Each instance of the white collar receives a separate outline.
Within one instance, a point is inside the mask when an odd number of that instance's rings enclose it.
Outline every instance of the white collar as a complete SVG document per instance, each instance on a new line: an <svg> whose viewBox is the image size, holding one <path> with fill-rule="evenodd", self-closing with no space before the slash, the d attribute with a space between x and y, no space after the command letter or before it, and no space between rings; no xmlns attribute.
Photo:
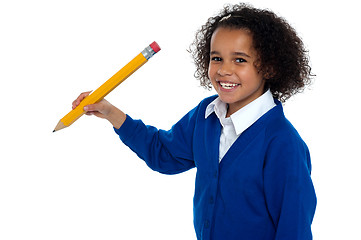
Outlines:
<svg viewBox="0 0 361 240"><path fill-rule="evenodd" d="M249 127L255 122L262 116L276 105L273 98L272 94L270 90L268 90L262 95L233 114L230 117L234 126L237 135L239 135L245 130ZM208 105L205 112L205 118L207 118L214 112L223 124L227 111L227 104L221 101L219 97L218 97Z"/></svg>

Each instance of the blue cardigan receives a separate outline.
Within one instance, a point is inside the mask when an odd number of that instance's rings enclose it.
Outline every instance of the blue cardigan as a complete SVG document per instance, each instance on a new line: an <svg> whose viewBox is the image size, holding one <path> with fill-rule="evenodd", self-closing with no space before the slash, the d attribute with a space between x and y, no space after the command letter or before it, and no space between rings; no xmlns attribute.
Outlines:
<svg viewBox="0 0 361 240"><path fill-rule="evenodd" d="M241 134L219 164L219 145L221 130L220 122L214 113L205 120L205 110L207 106L216 96L205 99L195 108L187 114L168 131L159 130L154 127L145 125L139 120L134 120L128 116L120 129L115 129L121 140L137 154L151 169L166 174L174 174L183 172L195 167L197 168L194 200L194 223L197 239L214 240L279 240L283 239L302 240L312 239L311 225L316 205L316 196L310 175L311 167L309 150L295 129L285 117L281 103L275 99L277 106L272 109Z"/></svg>

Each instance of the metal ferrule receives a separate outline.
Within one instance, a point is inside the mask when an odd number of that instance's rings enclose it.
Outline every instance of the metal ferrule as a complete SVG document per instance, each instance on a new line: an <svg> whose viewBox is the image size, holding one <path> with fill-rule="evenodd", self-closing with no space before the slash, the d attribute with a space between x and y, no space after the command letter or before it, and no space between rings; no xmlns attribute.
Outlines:
<svg viewBox="0 0 361 240"><path fill-rule="evenodd" d="M144 57L148 60L154 55L155 55L156 52L149 46L148 46L140 53L142 53Z"/></svg>

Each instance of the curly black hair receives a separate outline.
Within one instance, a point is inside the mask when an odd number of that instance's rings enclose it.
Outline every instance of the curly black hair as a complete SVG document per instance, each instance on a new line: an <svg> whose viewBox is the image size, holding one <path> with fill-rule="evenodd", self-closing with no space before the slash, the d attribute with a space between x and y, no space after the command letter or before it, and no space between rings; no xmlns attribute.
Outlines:
<svg viewBox="0 0 361 240"><path fill-rule="evenodd" d="M235 29L245 29L251 32L253 39L253 47L258 54L258 59L255 64L259 72L262 73L266 82L265 89L270 89L274 97L283 102L295 94L303 91L306 86L310 84L313 76L309 62L308 51L306 50L302 41L293 28L282 18L268 10L257 9L247 4L242 3L237 5L226 5L222 11L214 17L209 18L207 22L197 31L194 42L190 45L190 51L193 57L196 68L195 77L199 80L202 86L208 89L213 88L208 76L208 70L210 59L210 48L211 38L216 29L220 27Z"/></svg>

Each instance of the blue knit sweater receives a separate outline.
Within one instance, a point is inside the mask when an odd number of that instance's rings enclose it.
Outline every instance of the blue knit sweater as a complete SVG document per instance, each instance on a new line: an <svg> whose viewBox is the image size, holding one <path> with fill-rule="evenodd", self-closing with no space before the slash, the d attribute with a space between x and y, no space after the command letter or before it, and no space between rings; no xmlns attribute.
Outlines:
<svg viewBox="0 0 361 240"><path fill-rule="evenodd" d="M226 154L220 163L218 158L221 127L219 120L214 113L206 119L205 110L207 106L216 96L205 99L195 108L187 114L168 131L159 130L154 127L145 125L139 120L134 120L128 116L120 129L115 129L121 140L143 159L151 169L167 174L175 174L197 167L194 201L194 223L197 239L208 240L282 240L305 240L312 239L311 225L316 205L316 196L310 175L311 169L310 157L308 148L290 122L285 118L281 103L275 100L277 105L241 134Z"/></svg>

